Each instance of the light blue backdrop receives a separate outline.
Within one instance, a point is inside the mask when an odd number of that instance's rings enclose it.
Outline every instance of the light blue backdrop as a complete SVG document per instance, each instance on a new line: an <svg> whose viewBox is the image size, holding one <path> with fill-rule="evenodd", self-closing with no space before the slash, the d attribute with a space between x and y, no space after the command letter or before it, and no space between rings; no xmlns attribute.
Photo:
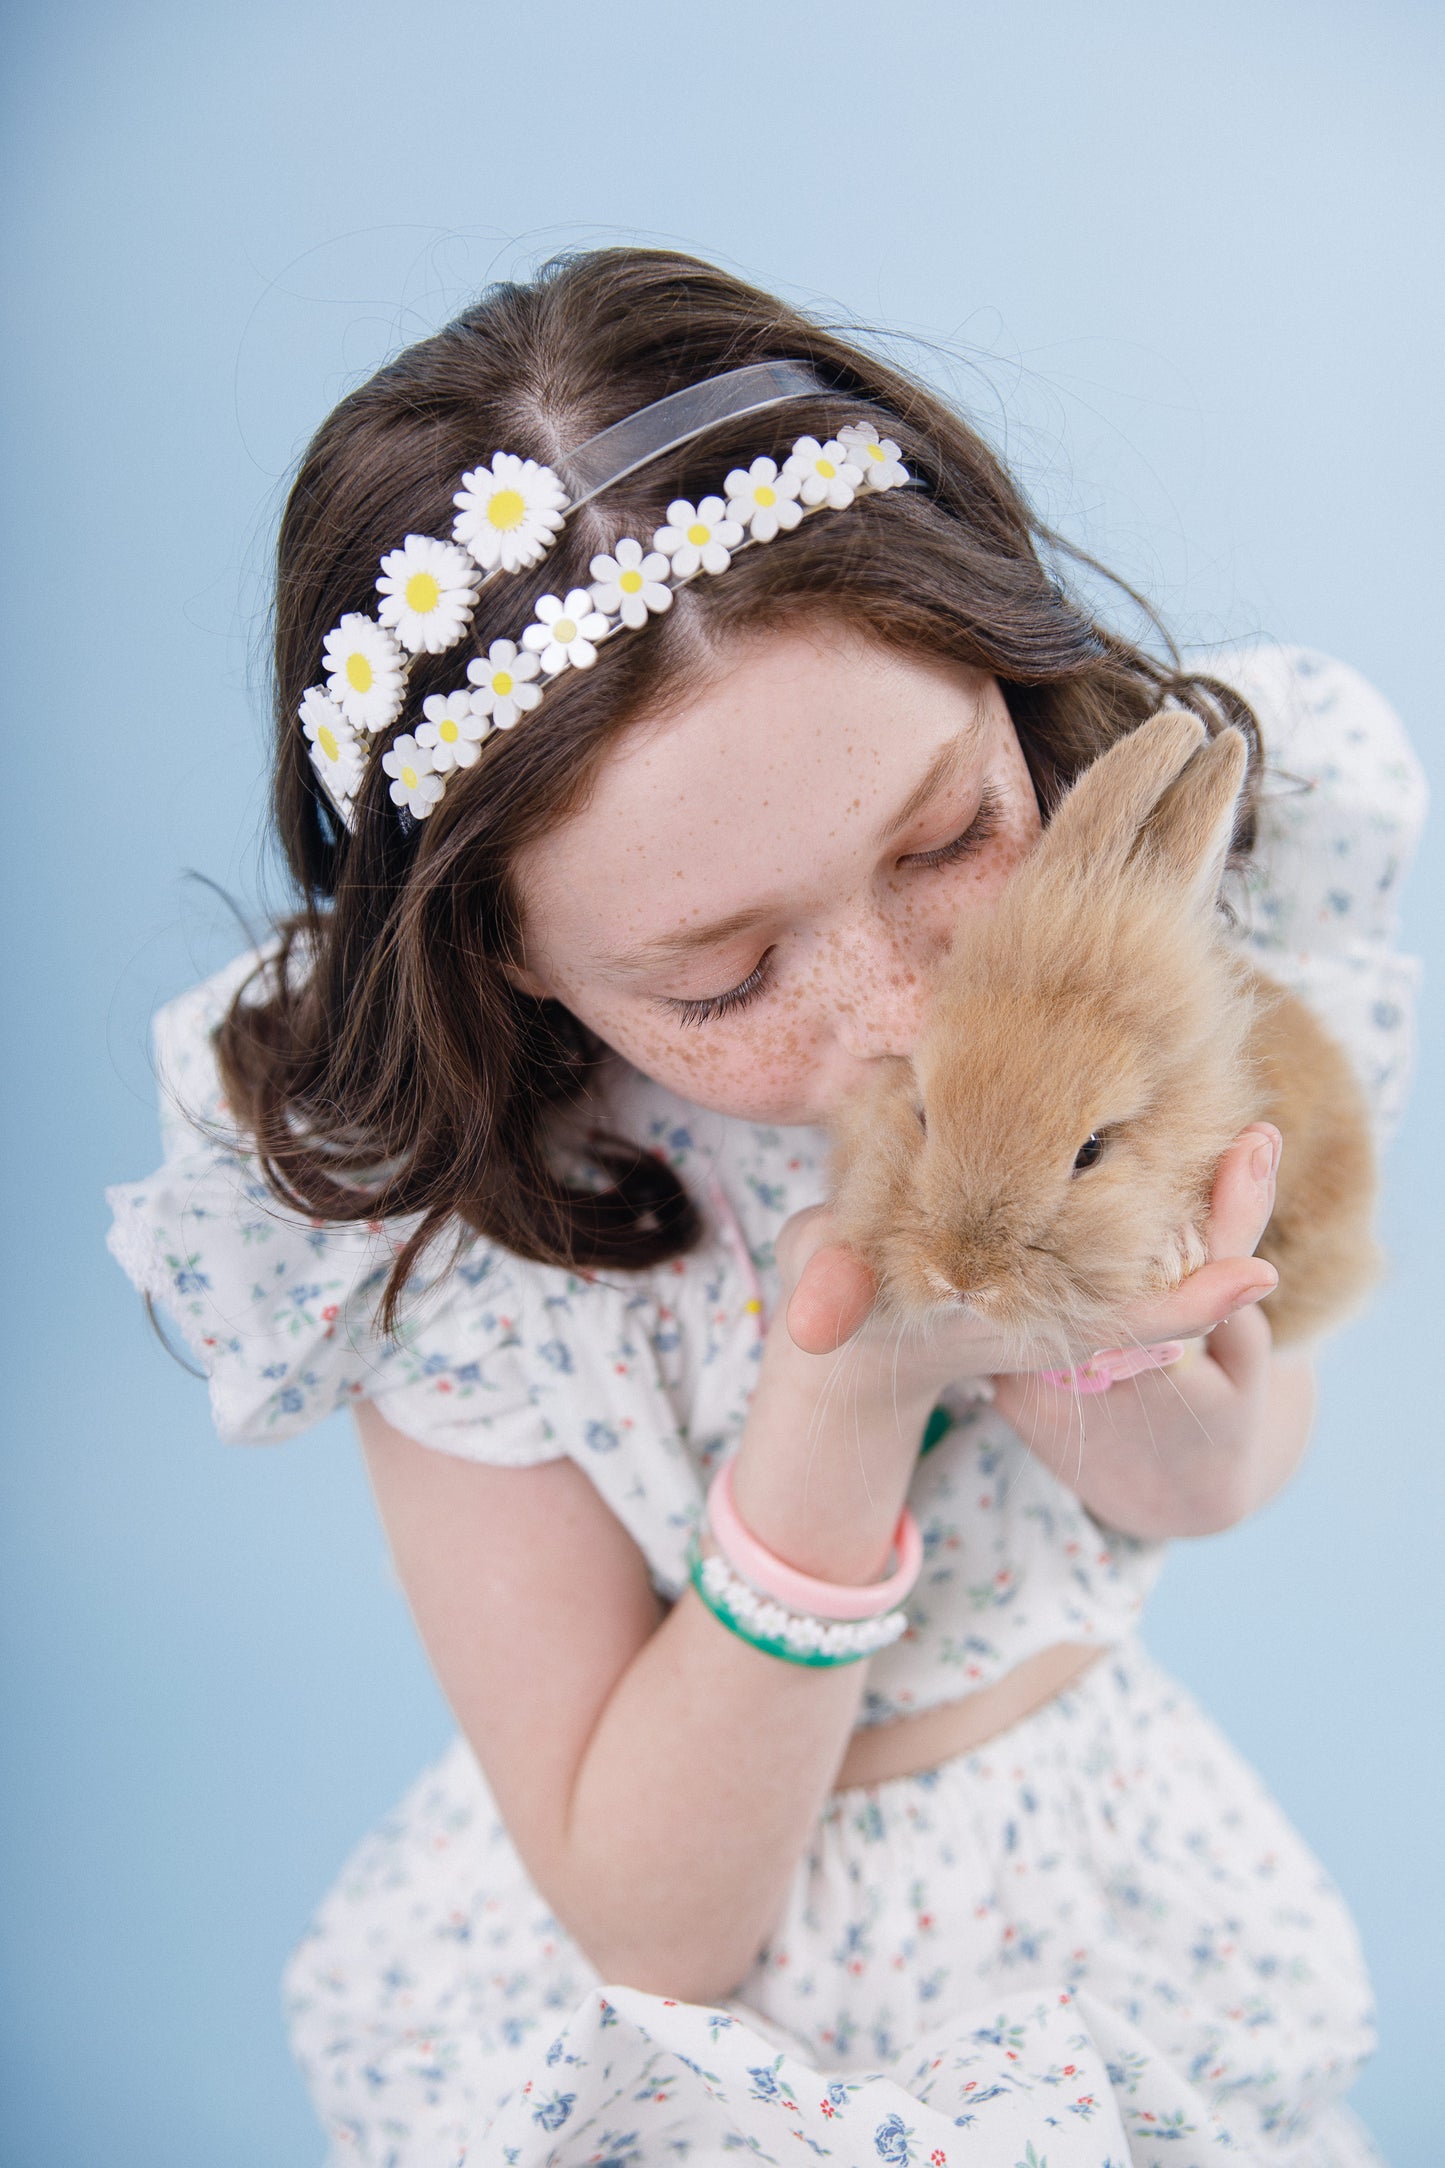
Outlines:
<svg viewBox="0 0 1445 2168"><path fill-rule="evenodd" d="M1149 586L1190 641L1262 631L1342 653L1394 698L1439 777L1442 16L1431 5L1145 0L737 4L249 0L244 7L52 3L8 14L4 180L9 440L5 793L7 1500L7 2000L1 2148L10 2168L304 2168L322 2153L279 2029L276 1973L341 1856L443 1740L448 1722L412 1640L343 1425L278 1451L223 1451L209 1432L204 1397L158 1350L102 1244L102 1183L149 1170L157 1147L144 1037L149 1010L236 944L187 866L261 895L262 727L254 694L267 547L288 463L341 390L490 276L575 241L626 238L697 248L784 292L971 350L957 383L1069 531ZM1154 1612L1153 1641L1259 1764L1356 1905L1378 1978L1384 2047L1359 2096L1399 2168L1438 2162L1442 1935L1439 1697L1442 1614L1440 1018L1427 1010L1422 1080L1390 1173L1391 1288L1326 1362L1326 1410L1313 1460L1286 1497L1237 1534L1177 1551ZM1443 917L1440 872L1427 863L1408 895L1412 945L1428 950Z"/></svg>

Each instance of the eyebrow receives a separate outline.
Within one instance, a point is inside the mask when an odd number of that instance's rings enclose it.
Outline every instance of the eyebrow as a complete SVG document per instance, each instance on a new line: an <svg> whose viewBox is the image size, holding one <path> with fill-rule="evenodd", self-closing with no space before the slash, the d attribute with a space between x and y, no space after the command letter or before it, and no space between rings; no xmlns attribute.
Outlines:
<svg viewBox="0 0 1445 2168"><path fill-rule="evenodd" d="M758 927L775 915L776 905L767 903L743 908L720 919L641 943L615 959L618 969L633 971L679 961ZM979 732L976 721L941 747L922 779L874 835L875 846L881 848L896 838L928 805L939 790L952 781L966 765Z"/></svg>

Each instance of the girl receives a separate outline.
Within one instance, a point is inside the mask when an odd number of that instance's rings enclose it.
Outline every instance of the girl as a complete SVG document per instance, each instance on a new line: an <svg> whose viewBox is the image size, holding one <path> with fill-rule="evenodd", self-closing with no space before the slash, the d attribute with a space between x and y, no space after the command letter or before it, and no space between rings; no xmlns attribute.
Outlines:
<svg viewBox="0 0 1445 2168"><path fill-rule="evenodd" d="M116 1191L115 1253L202 1356L223 1437L270 1441L351 1403L395 1562L461 1735L344 1870L287 1973L292 2036L339 2163L789 2161L1089 2164L1213 2159L1338 2168L1376 2158L1343 2099L1371 2043L1368 1984L1341 1899L1250 1771L1134 1637L1166 1540L1236 1523L1288 1480L1310 1429L1310 1362L1272 1354L1255 1245L1270 1215L1278 1132L1249 1129L1219 1164L1205 1265L1128 1321L1147 1358L1101 1357L1088 1395L1046 1382L958 1304L900 1343L875 1313L862 1264L829 1236L824 1124L879 1059L908 1054L958 915L987 910L1077 770L1168 698L1249 734L1256 772L1237 850L1240 935L1315 1002L1356 1057L1382 1125L1399 1104L1410 968L1391 953L1392 892L1419 822L1421 781L1394 716L1348 669L1266 648L1188 674L1096 624L1056 576L1060 552L981 439L933 393L768 297L686 257L605 250L496 291L346 398L307 451L281 526L276 619L277 819L302 900L273 943L171 1006L159 1020L168 1159L154 1180Z"/></svg>

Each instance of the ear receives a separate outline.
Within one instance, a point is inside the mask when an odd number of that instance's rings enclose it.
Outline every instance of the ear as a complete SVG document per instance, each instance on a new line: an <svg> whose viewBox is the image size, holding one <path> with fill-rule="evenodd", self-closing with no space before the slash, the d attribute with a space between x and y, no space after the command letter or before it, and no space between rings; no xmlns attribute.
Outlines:
<svg viewBox="0 0 1445 2168"><path fill-rule="evenodd" d="M1165 791L1140 833L1131 865L1178 888L1193 906L1208 913L1213 910L1232 838L1236 808L1247 769L1247 748L1242 732L1230 727L1198 750L1175 782Z"/></svg>
<svg viewBox="0 0 1445 2168"><path fill-rule="evenodd" d="M1063 859L1087 866L1092 875L1119 872L1136 846L1141 826L1202 744L1206 735L1202 721L1185 710L1162 710L1117 741L1082 772L1052 816L1036 853L1042 862Z"/></svg>

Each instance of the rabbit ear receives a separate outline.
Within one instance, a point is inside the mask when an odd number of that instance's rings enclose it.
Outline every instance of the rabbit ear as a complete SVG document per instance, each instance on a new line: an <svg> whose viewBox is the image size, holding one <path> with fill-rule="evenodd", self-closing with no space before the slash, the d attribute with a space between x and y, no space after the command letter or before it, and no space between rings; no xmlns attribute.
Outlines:
<svg viewBox="0 0 1445 2168"><path fill-rule="evenodd" d="M1037 853L1042 861L1061 859L1085 863L1093 873L1103 875L1121 870L1135 848L1142 825L1205 739L1204 726L1196 716L1184 710L1162 710L1117 741L1081 773L1050 819Z"/></svg>
<svg viewBox="0 0 1445 2168"><path fill-rule="evenodd" d="M1201 747L1161 797L1140 832L1130 865L1179 887L1190 904L1212 912L1232 839L1237 801L1246 774L1248 755L1243 733L1230 727Z"/></svg>

